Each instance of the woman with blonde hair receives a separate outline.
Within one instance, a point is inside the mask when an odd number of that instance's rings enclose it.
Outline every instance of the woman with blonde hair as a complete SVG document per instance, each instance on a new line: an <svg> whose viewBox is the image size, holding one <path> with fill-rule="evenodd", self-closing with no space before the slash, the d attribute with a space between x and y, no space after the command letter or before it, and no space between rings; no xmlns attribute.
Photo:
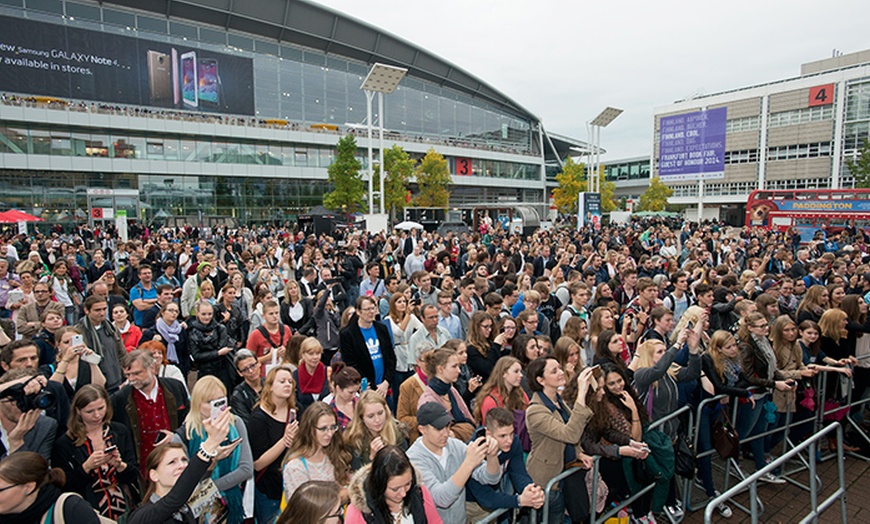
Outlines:
<svg viewBox="0 0 870 524"><path fill-rule="evenodd" d="M330 406L323 402L318 401L309 406L303 414L299 424L299 433L285 456L283 464L283 494L288 501L303 482L312 480L327 481L334 481L342 488L340 496L343 502L347 500L346 486L349 480L351 455L345 447L335 413Z"/></svg>
<svg viewBox="0 0 870 524"><path fill-rule="evenodd" d="M291 328L293 332L301 332L305 334L311 333L314 306L311 300L301 296L301 292L298 283L294 280L289 280L284 289L284 297L281 303L280 316L283 323Z"/></svg>
<svg viewBox="0 0 870 524"><path fill-rule="evenodd" d="M814 365L804 366L803 361L803 352L798 342L798 327L790 317L784 315L776 318L771 329L771 339L777 368L787 380L798 382L803 379L815 376L818 372ZM785 425L788 413L796 414L796 388L785 391L774 390L771 398L777 409L776 419L771 429L781 428ZM775 433L767 437L765 450L768 454L783 438L783 433Z"/></svg>
<svg viewBox="0 0 870 524"><path fill-rule="evenodd" d="M326 367L321 361L323 349L316 337L307 337L302 342L299 348L299 364L293 375L296 386L296 397L299 413L303 413L313 402L321 400L327 396L330 391Z"/></svg>
<svg viewBox="0 0 870 524"><path fill-rule="evenodd" d="M847 344L848 338L848 333L847 326L849 321L847 313L839 309L829 309L822 314L818 322L820 330L820 346L822 351L828 356L836 360L842 359L850 357Z"/></svg>
<svg viewBox="0 0 870 524"><path fill-rule="evenodd" d="M218 447L215 467L211 472L210 477L226 501L228 509L228 524L240 524L245 518L242 484L250 478L253 472L253 462L247 429L242 419L234 415L230 418L227 440ZM191 408L182 425L178 428L173 436L173 442L184 445L189 455L195 454L208 437L203 420L211 420L214 414L212 406L221 402L224 411L230 409L225 386L217 377L207 375L198 379L191 392L190 404Z"/></svg>
<svg viewBox="0 0 870 524"><path fill-rule="evenodd" d="M353 420L343 433L343 437L352 455L350 466L352 470L356 471L373 460L376 453L386 446L397 446L405 452L409 446L407 427L394 418L387 404L385 399L372 390L367 390L361 394L356 404Z"/></svg>
<svg viewBox="0 0 870 524"><path fill-rule="evenodd" d="M294 442L300 425L296 418L293 371L287 366L276 366L267 373L261 390L260 400L252 411L248 427L255 472L255 513L257 522L272 522L280 511L280 503L282 495L282 476L281 467L285 453Z"/></svg>
<svg viewBox="0 0 870 524"><path fill-rule="evenodd" d="M597 307L592 313L589 319L588 333L589 339L589 344L586 353L586 363L590 363L595 359L594 354L598 344L598 338L601 332L607 330L616 330L615 325L615 320L612 311L605 307Z"/></svg>
<svg viewBox="0 0 870 524"><path fill-rule="evenodd" d="M561 364L566 374L567 380L571 380L574 376L583 366L580 355L581 353L581 347L579 343L572 338L564 335L557 340L553 350L553 355Z"/></svg>
<svg viewBox="0 0 870 524"><path fill-rule="evenodd" d="M818 324L829 304L829 292L824 286L818 285L812 285L806 292L803 299L798 306L796 314L798 315L796 320L799 324L805 320L812 320Z"/></svg>

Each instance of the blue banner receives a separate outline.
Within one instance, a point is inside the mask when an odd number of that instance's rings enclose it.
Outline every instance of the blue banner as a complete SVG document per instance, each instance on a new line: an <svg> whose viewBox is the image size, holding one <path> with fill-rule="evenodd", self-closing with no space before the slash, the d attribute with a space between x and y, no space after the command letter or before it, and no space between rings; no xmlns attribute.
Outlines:
<svg viewBox="0 0 870 524"><path fill-rule="evenodd" d="M724 167L727 109L723 107L661 118L658 166L659 176L664 180L691 180L724 178Z"/></svg>

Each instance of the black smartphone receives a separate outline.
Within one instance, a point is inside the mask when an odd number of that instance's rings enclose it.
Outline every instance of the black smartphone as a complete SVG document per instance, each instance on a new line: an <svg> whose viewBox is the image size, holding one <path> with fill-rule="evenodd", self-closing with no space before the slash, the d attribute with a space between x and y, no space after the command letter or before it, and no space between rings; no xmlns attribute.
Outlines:
<svg viewBox="0 0 870 524"><path fill-rule="evenodd" d="M104 454L108 454L118 449L117 445L113 445L106 447L104 450Z"/></svg>
<svg viewBox="0 0 870 524"><path fill-rule="evenodd" d="M240 436L230 441L225 445L227 446L231 446L241 441L243 439Z"/></svg>
<svg viewBox="0 0 870 524"><path fill-rule="evenodd" d="M482 426L477 429L474 433L472 437L472 441L475 442L480 438L486 436L486 430L485 426Z"/></svg>
<svg viewBox="0 0 870 524"><path fill-rule="evenodd" d="M156 446L160 444L167 436L164 432L159 432L156 437L154 441L154 445Z"/></svg>

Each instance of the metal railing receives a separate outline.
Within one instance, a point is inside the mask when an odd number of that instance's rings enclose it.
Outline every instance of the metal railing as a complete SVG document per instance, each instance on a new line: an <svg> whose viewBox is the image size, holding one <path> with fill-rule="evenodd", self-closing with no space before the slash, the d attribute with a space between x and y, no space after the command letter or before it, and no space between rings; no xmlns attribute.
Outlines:
<svg viewBox="0 0 870 524"><path fill-rule="evenodd" d="M600 456L593 457L592 480L592 491L589 498L590 506L590 524L600 524L612 517L654 488L656 483L649 484L605 513L600 517L596 518L596 512L597 491L600 474L599 467ZM578 467L574 467L565 470L550 480L544 489L545 502L542 508L543 517L541 523L548 524L549 518L550 495L556 483L576 473L586 471ZM647 427L647 431L658 429L665 423L686 413L689 415L689 428L693 427L693 420L691 408L687 405L655 421ZM531 522L537 522L537 510L532 509Z"/></svg>
<svg viewBox="0 0 870 524"><path fill-rule="evenodd" d="M840 500L841 518L843 524L847 522L845 475L843 444L843 427L835 421L802 443L795 447L714 499L707 504L704 515L704 523L712 522L713 512L722 504L748 488L750 496L750 516L752 524L756 524L760 521L757 500L757 485L762 477L780 467L806 449L812 458L815 454L817 443L832 431L836 431L838 463L838 478L839 486L837 490L819 504L818 497L818 490L822 488L816 478L816 460L809 460L809 473L811 512L801 520L802 524L808 522L817 522L819 515L833 505L836 500Z"/></svg>

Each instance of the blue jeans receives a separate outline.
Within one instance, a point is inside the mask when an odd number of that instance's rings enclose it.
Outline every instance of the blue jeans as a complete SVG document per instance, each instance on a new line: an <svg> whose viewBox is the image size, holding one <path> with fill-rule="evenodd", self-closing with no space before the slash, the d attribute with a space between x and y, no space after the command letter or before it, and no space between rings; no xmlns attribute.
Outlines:
<svg viewBox="0 0 870 524"><path fill-rule="evenodd" d="M764 405L767 399L766 397L762 399L757 399L754 407L749 403L740 403L738 407L738 413L735 428L741 441L762 433L767 430L767 422L764 411ZM756 470L760 470L766 465L765 456L765 443L763 438L759 438L750 442L749 444L753 454Z"/></svg>
<svg viewBox="0 0 870 524"><path fill-rule="evenodd" d="M701 414L698 426L698 440L696 453L700 454L705 451L712 449L711 432L711 421L717 413L713 408L705 408L701 410ZM698 459L698 477L702 482L707 496L713 496L715 491L715 487L712 476L711 455ZM721 409L728 409L727 405L719 407Z"/></svg>
<svg viewBox="0 0 870 524"><path fill-rule="evenodd" d="M255 516L257 524L273 524L280 513L280 500L273 500L269 498L258 489L255 489Z"/></svg>

